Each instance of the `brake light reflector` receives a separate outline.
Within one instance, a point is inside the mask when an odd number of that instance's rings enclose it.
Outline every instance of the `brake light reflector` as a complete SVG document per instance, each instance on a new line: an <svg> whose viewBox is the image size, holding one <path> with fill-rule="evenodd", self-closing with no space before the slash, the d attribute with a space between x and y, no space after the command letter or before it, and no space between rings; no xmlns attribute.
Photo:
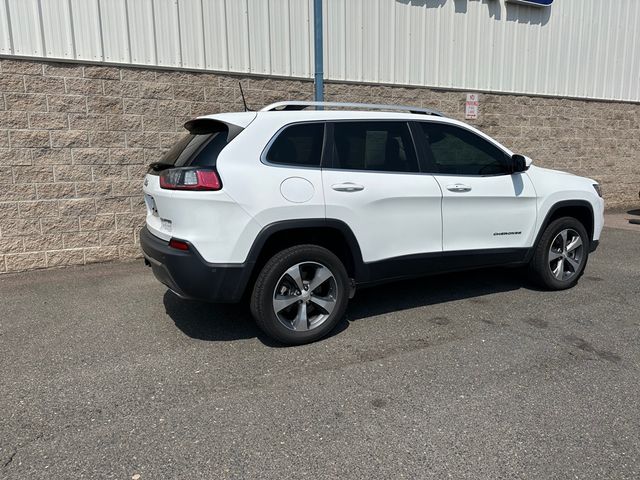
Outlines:
<svg viewBox="0 0 640 480"><path fill-rule="evenodd" d="M189 245L185 242L171 238L169 242L169 247L184 251L188 251L189 249Z"/></svg>
<svg viewBox="0 0 640 480"><path fill-rule="evenodd" d="M222 184L216 171L211 169L193 168L177 168L162 171L160 175L160 185L162 189L179 190L210 191L221 190Z"/></svg>

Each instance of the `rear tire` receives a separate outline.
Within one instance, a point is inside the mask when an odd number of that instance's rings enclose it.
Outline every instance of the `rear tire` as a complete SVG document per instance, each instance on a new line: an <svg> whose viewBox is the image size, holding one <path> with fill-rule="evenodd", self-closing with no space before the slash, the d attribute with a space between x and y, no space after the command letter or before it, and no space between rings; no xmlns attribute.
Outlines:
<svg viewBox="0 0 640 480"><path fill-rule="evenodd" d="M284 250L276 254L264 265L257 278L252 292L250 306L252 314L259 328L269 336L284 344L297 345L313 342L329 334L343 316L347 307L349 292L349 284L347 272L339 258L327 249L314 245L299 245Z"/></svg>
<svg viewBox="0 0 640 480"><path fill-rule="evenodd" d="M542 287L549 290L561 290L573 287L582 275L587 264L590 242L586 229L578 220L572 217L563 217L553 221L548 225L536 246L533 257L529 264L530 275L535 282Z"/></svg>

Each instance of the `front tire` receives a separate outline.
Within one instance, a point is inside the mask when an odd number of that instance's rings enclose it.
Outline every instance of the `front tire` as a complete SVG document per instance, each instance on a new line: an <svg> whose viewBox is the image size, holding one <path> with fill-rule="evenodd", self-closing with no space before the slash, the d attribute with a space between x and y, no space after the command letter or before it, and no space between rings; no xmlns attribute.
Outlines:
<svg viewBox="0 0 640 480"><path fill-rule="evenodd" d="M254 285L250 305L252 314L259 328L271 337L282 343L289 345L298 345L312 342L325 336L332 330L343 316L347 307L349 291L348 273L339 258L327 249L314 245L300 245L283 250L272 257L261 270Z"/></svg>
<svg viewBox="0 0 640 480"><path fill-rule="evenodd" d="M576 284L583 273L588 259L590 241L586 230L582 223L571 217L563 217L553 221L546 228L535 249L534 255L529 265L529 269L534 281L544 288L550 290L561 290L571 288Z"/></svg>

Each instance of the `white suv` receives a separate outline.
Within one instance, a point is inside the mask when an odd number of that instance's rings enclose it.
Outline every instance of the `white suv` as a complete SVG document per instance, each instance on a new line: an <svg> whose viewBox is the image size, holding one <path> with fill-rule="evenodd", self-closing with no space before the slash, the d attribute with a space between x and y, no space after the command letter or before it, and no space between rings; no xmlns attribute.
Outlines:
<svg viewBox="0 0 640 480"><path fill-rule="evenodd" d="M342 316L357 286L428 274L496 265L527 265L538 283L551 290L573 287L585 269L589 253L596 249L603 226L604 205L598 184L593 180L533 166L530 159L516 154L473 127L430 110L414 107L304 102L279 102L256 112L228 113L200 117L184 124L189 133L149 170L143 184L147 208L146 227L139 233L142 250L156 277L180 297L218 302L237 302L250 297L251 310L260 329L283 343L298 344L314 341L329 333Z"/></svg>

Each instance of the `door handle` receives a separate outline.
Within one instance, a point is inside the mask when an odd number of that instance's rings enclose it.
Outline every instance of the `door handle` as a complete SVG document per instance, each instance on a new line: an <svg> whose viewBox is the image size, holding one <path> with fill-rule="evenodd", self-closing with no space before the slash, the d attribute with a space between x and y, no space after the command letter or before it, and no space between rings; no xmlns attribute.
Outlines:
<svg viewBox="0 0 640 480"><path fill-rule="evenodd" d="M355 192L364 190L364 186L360 185L350 182L344 182L346 183L335 184L331 187L333 190L341 192Z"/></svg>
<svg viewBox="0 0 640 480"><path fill-rule="evenodd" d="M467 185L456 183L458 184L447 185L446 187L449 191L456 192L467 192L471 191L471 187Z"/></svg>

